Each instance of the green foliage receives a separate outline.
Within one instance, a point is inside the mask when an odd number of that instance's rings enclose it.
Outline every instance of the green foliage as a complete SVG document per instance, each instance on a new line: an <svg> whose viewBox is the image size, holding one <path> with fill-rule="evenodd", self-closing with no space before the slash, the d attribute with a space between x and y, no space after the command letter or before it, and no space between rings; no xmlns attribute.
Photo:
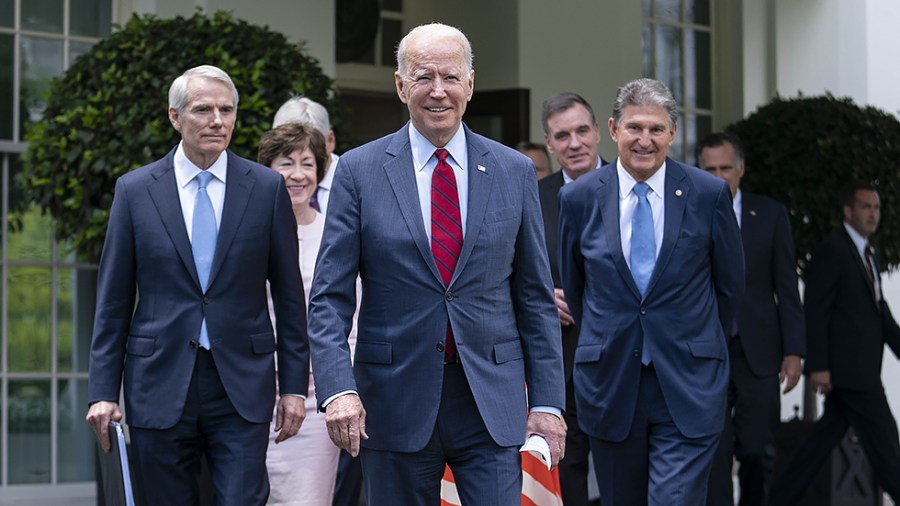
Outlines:
<svg viewBox="0 0 900 506"><path fill-rule="evenodd" d="M304 53L302 45L291 43L282 34L238 20L226 13L218 12L211 17L198 13L189 18L159 19L151 15L133 17L122 29L93 47L91 51L79 58L63 77L52 83L43 120L29 128L26 139L29 143L21 180L31 200L54 217L59 239L68 239L83 258L97 259L102 248L116 177L163 156L181 139L167 119L168 87L184 70L202 64L213 64L230 74L240 94L238 115L230 149L240 156L255 160L258 139L270 126L275 110L292 95L305 95L323 104L329 111L338 140L349 140L333 81L323 74L317 60Z"/></svg>
<svg viewBox="0 0 900 506"><path fill-rule="evenodd" d="M788 206L801 272L805 267L811 252L843 220L839 196L840 190L846 184L856 180L870 181L878 187L881 200L881 223L872 241L878 249L882 269L893 270L900 262L900 224L896 215L900 186L897 167L900 162L900 121L894 116L872 107L861 108L848 98L836 98L830 95L785 99L778 97L746 118L726 128L741 138L746 152L746 171L741 185L748 190L773 197Z"/></svg>

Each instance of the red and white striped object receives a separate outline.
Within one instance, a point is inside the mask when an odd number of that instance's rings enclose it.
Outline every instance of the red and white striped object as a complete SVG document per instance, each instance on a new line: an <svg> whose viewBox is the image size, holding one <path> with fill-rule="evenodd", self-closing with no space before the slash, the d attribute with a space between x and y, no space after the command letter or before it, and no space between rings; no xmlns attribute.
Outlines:
<svg viewBox="0 0 900 506"><path fill-rule="evenodd" d="M560 490L559 479L557 470L548 471L546 466L537 458L526 452L522 454L523 481L521 501L522 506L563 506ZM455 482L449 467L446 467L441 486L441 506L460 506L461 502L456 487Z"/></svg>

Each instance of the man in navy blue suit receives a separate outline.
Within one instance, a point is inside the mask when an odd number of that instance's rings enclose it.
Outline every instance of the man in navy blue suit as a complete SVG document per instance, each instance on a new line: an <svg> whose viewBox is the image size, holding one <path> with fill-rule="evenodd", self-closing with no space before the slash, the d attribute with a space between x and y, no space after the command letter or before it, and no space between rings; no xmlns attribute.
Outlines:
<svg viewBox="0 0 900 506"><path fill-rule="evenodd" d="M118 178L99 270L97 307L91 348L87 419L107 452L110 448L108 422L123 418L117 402L123 384L140 503L147 505L199 504L198 479L201 455L207 455L217 505L264 505L270 489L265 465L269 425L275 405L275 353L277 349L280 396L276 418L279 442L297 433L305 415L302 394L306 394L309 369L304 298L297 259L296 224L283 178L276 172L227 152L237 112L238 94L229 76L214 66L190 68L170 87L168 117L183 140L163 158ZM277 321L277 343L267 308L266 281L270 283Z"/></svg>
<svg viewBox="0 0 900 506"><path fill-rule="evenodd" d="M772 462L769 453L780 418L780 383L785 382L785 393L795 388L802 372L801 359L805 352L805 324L799 294L793 240L787 210L782 204L769 198L742 190L739 186L745 171L743 147L736 136L724 133L714 133L701 140L697 147L699 167L727 182L733 197L733 207L740 227L744 250L746 291L744 296L735 301L731 325L726 327L731 371L725 429L712 467L707 506L734 505L732 477L733 457L739 461L740 506L764 506Z"/></svg>
<svg viewBox="0 0 900 506"><path fill-rule="evenodd" d="M575 356L574 376L579 425L589 436L603 505L696 505L704 503L711 461L723 427L728 376L728 359L723 324L730 300L742 294L744 283L743 257L739 230L732 209L731 194L726 183L700 170L667 158L668 149L675 139L678 112L674 98L663 83L650 79L637 79L619 89L607 127L618 148L618 159L563 187L560 197L560 262L564 290L572 316L581 330Z"/></svg>
<svg viewBox="0 0 900 506"><path fill-rule="evenodd" d="M471 44L459 30L440 23L415 27L399 44L395 83L399 99L408 106L411 122L395 133L344 154L339 162L310 300L310 333L319 407L324 410L332 441L361 458L369 505L435 505L440 501L440 484L446 463L451 467L463 504L520 505L522 476L518 447L532 434L546 438L554 466L565 452L565 428L561 415L565 400L558 320L543 235L535 172L528 157L474 133L462 124L462 116L474 90ZM347 338L356 306L355 283L358 275L362 286L355 360L351 367Z"/></svg>

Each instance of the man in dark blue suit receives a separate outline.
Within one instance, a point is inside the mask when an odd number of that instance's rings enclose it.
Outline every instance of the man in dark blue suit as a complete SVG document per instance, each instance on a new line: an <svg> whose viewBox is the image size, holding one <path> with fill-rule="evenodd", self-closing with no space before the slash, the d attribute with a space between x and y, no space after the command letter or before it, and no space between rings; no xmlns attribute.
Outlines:
<svg viewBox="0 0 900 506"><path fill-rule="evenodd" d="M780 383L785 382L785 393L795 388L802 372L801 359L805 352L805 326L799 294L793 240L787 211L783 205L769 198L744 191L739 186L745 170L743 146L735 135L714 132L696 146L699 167L727 182L732 193L734 210L740 227L744 251L746 291L744 296L735 301L731 327L726 327L731 371L725 427L711 473L707 504L711 506L734 506L732 477L733 457L739 461L740 506L764 506L772 464L769 453L780 418Z"/></svg>
<svg viewBox="0 0 900 506"><path fill-rule="evenodd" d="M569 506L586 506L588 502L589 438L578 427L572 372L579 331L572 318L563 292L558 259L559 217L559 191L564 185L601 166L602 162L598 150L601 134L593 109L585 99L576 93L564 92L547 97L542 108L542 122L547 144L560 166L560 170L539 181L539 194L545 230L545 241L549 255L556 302L560 319L566 391L566 403L565 420L567 425L566 456L559 464L560 487L563 503Z"/></svg>
<svg viewBox="0 0 900 506"><path fill-rule="evenodd" d="M740 234L731 205L731 195L726 183L696 168L681 164L665 156L676 135L677 107L671 94L662 82L640 78L620 88L607 126L618 148L618 160L584 176L563 188L560 197L560 261L564 290L572 316L581 329L575 356L575 392L581 428L590 436L600 494L605 505L697 505L705 502L710 465L723 427L729 364L722 322L731 299L743 294L744 274Z"/></svg>
<svg viewBox="0 0 900 506"><path fill-rule="evenodd" d="M411 122L399 131L344 154L340 159L310 300L310 334L319 406L325 410L330 435L337 445L361 457L367 500L370 505L435 505L440 501L440 482L446 463L451 467L463 504L520 505L522 476L518 447L532 433L546 438L554 466L564 453L566 431L561 416L565 398L558 322L543 235L535 172L528 157L472 132L461 121L475 84L470 43L458 29L435 23L414 28L399 44L395 83L400 100L408 106ZM356 304L355 283L358 275L363 286L354 363L351 367L347 338Z"/></svg>
<svg viewBox="0 0 900 506"><path fill-rule="evenodd" d="M280 396L276 418L280 441L297 434L305 414L301 394L306 394L309 368L304 299L297 258L296 224L282 176L227 151L237 112L238 94L228 74L213 66L201 66L186 71L170 87L168 117L183 139L166 157L118 178L99 270L97 306L91 351L87 417L106 452L109 448L108 422L123 418L118 405L120 388L123 384L139 496L143 505L200 504L197 483L202 455L206 453L218 505L260 505L266 502L269 488L265 464L269 424L275 404L275 355L277 349ZM277 343L267 308L266 281L270 283L277 319Z"/></svg>

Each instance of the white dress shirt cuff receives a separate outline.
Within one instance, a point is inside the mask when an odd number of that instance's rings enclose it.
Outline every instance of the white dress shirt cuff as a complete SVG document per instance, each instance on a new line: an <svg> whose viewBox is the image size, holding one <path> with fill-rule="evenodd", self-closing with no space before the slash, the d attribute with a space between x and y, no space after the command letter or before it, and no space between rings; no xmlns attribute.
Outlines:
<svg viewBox="0 0 900 506"><path fill-rule="evenodd" d="M284 393L286 394L281 394L282 397L290 396L294 397L298 397L305 400L308 397L305 395L300 394Z"/></svg>
<svg viewBox="0 0 900 506"><path fill-rule="evenodd" d="M530 413L540 412L553 414L559 418L562 418L562 411L558 408L547 406L535 406L530 409Z"/></svg>
<svg viewBox="0 0 900 506"><path fill-rule="evenodd" d="M322 409L324 409L333 401L337 398L344 395L349 394L357 395L358 397L358 393L354 390L346 390L337 393L327 398L322 404Z"/></svg>

